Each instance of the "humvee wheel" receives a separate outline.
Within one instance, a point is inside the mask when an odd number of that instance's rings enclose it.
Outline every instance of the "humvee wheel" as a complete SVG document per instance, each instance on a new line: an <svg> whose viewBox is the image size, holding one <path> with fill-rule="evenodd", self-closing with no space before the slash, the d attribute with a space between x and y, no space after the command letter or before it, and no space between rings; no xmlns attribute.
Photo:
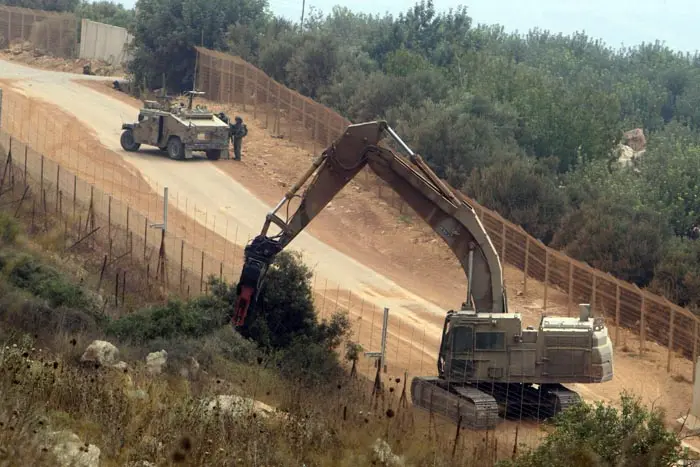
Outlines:
<svg viewBox="0 0 700 467"><path fill-rule="evenodd" d="M215 160L219 160L221 156L221 150L208 150L207 149L206 154L207 159L214 161Z"/></svg>
<svg viewBox="0 0 700 467"><path fill-rule="evenodd" d="M135 142L135 138L131 129L127 129L122 132L120 139L120 143L122 147L125 151L133 152L138 150L140 147L140 143Z"/></svg>
<svg viewBox="0 0 700 467"><path fill-rule="evenodd" d="M183 144L179 137L173 135L168 141L167 148L168 154L171 159L177 160L181 160L185 158L185 149Z"/></svg>

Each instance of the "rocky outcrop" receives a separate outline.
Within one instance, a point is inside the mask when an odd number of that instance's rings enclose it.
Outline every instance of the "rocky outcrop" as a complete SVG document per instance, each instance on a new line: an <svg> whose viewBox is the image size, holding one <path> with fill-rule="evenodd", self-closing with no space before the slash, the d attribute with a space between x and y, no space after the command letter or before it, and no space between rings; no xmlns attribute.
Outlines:
<svg viewBox="0 0 700 467"><path fill-rule="evenodd" d="M83 442L75 433L68 431L59 431L47 434L47 442L53 446L51 449L61 467L99 467L101 451L97 446Z"/></svg>
<svg viewBox="0 0 700 467"><path fill-rule="evenodd" d="M631 148L635 152L643 151L646 147L646 139L643 131L640 127L635 129L624 132L623 137L622 144Z"/></svg>
<svg viewBox="0 0 700 467"><path fill-rule="evenodd" d="M167 363L167 353L165 350L161 350L161 351L149 353L146 358L146 364L148 373L152 375L157 375L162 373Z"/></svg>
<svg viewBox="0 0 700 467"><path fill-rule="evenodd" d="M196 359L192 357L189 357L183 366L180 370L180 376L186 379L195 380L199 377L200 371L200 365Z"/></svg>
<svg viewBox="0 0 700 467"><path fill-rule="evenodd" d="M88 363L93 363L102 366L112 366L118 364L119 349L108 341L98 340L94 340L87 348L81 357L81 362Z"/></svg>
<svg viewBox="0 0 700 467"><path fill-rule="evenodd" d="M393 453L389 444L385 441L381 439L377 439L372 447L373 460L373 464L378 465L397 467L405 465L404 458Z"/></svg>
<svg viewBox="0 0 700 467"><path fill-rule="evenodd" d="M235 417L247 415L251 412L264 417L268 417L276 412L275 408L256 400L235 395L219 395L213 398L204 400L203 403L205 410L213 412L226 413Z"/></svg>

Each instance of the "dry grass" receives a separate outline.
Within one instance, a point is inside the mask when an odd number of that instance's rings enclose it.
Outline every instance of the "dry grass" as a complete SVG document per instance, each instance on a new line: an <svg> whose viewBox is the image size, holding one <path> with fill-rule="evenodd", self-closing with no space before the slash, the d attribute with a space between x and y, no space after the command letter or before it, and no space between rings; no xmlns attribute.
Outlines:
<svg viewBox="0 0 700 467"><path fill-rule="evenodd" d="M0 413L0 442L5 446L26 446L18 455L38 466L47 456L40 435L48 430L70 429L84 440L101 448L104 465L125 465L129 462L144 460L159 463L170 461L190 465L307 465L352 466L373 464L372 446L378 437L387 440L395 452L402 453L414 464L447 465L489 465L497 456L497 440L480 440L481 436L461 434L453 462L454 431L421 427L425 421L395 403L383 411L367 412L368 402L365 391L350 382L335 388L335 394L329 394L330 388L300 389L282 382L267 370L219 362L220 369L235 377L235 381L211 378L196 387L184 379L168 376L153 379L138 365L125 373L109 368L79 367L76 352L49 357L38 350L18 346L2 358L2 376L0 386L4 399ZM266 418L252 413L236 416L222 412L218 414L204 412L199 405L202 397L237 393L249 396L260 394L279 401L279 405L289 409L287 418ZM144 399L133 396L135 387L147 395Z"/></svg>

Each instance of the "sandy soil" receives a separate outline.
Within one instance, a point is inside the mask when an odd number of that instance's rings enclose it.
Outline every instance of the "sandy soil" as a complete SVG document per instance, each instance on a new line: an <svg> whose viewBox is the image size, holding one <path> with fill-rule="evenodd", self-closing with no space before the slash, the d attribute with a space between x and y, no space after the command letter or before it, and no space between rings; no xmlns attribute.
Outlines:
<svg viewBox="0 0 700 467"><path fill-rule="evenodd" d="M399 213L358 184L352 184L315 220L308 230L322 241L388 277L404 288L447 309L459 305L465 288L464 277L452 256L418 220ZM623 333L617 348L614 381L600 385L577 385L576 389L588 400L615 400L621 390L626 389L636 393L646 401L667 408L669 422L685 413L690 404L691 385L678 375L691 375L689 362L675 358L671 374L666 372L666 350L650 343L643 357L637 356L638 342L633 336ZM294 181L310 162L311 156L287 141L273 138L249 115L235 109L247 122L250 133L244 144L243 162L223 161L212 164L244 186L263 201L271 205L280 199L286 186ZM107 164L119 168L113 175L121 177L122 194L145 210L152 197L143 179L123 155L109 149L96 154L87 148L97 146L102 138L88 131L82 140L93 139L82 151L85 166ZM388 349L388 354L416 373L433 373L434 363L432 359L437 347L437 340L429 336L419 340L417 336L424 332L427 327L402 321L394 335L405 342L402 346ZM542 288L532 280L528 281L528 293L520 294L523 273L511 267L505 267L505 278L509 290L510 308L522 313L528 323L536 323L542 311ZM112 90L104 83L90 82L88 86L131 106L133 115L139 102ZM566 314L567 304L564 296L550 292L548 312ZM371 328L374 333L372 337L378 342L379 316L376 312L373 325L358 324L358 332L367 339ZM337 299L355 302L359 298L339 289L325 291L329 302ZM439 330L441 316L422 311L420 320ZM183 213L173 214L172 221L178 228L187 229L192 223ZM45 102L40 108L59 117L61 110ZM104 176L95 183L104 184L110 175ZM202 240L203 247L209 250L209 241ZM59 158L61 147L53 147ZM86 176L92 171L87 167L83 172ZM130 178L136 182L123 182Z"/></svg>

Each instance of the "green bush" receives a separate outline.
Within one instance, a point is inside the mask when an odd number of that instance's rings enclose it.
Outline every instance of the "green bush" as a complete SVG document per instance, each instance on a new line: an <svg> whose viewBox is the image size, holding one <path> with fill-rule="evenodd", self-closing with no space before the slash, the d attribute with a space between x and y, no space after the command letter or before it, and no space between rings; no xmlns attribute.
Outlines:
<svg viewBox="0 0 700 467"><path fill-rule="evenodd" d="M573 467L582 466L619 467L670 466L681 457L680 441L675 434L665 428L662 411L658 410L649 411L637 400L624 392L621 397L621 410L599 402L594 406L581 403L557 415L552 421L553 429L538 447L521 455L514 460L500 463L499 467Z"/></svg>
<svg viewBox="0 0 700 467"><path fill-rule="evenodd" d="M198 338L214 332L226 323L226 310L223 303L215 296L202 296L185 302L174 299L170 300L164 305L152 306L141 310L113 321L108 325L106 330L107 334L115 336L120 340L138 343L143 343L158 339L170 339L178 337L189 337Z"/></svg>
<svg viewBox="0 0 700 467"><path fill-rule="evenodd" d="M16 220L7 214L0 212L0 245L10 245L14 244L18 235L19 235L20 229L19 225Z"/></svg>
<svg viewBox="0 0 700 467"><path fill-rule="evenodd" d="M16 287L27 291L34 295L47 301L51 308L64 307L83 310L95 313L97 304L95 298L79 285L73 283L61 272L37 258L25 253L16 253L12 251L7 251L0 254L0 266L4 271L10 284Z"/></svg>
<svg viewBox="0 0 700 467"><path fill-rule="evenodd" d="M95 333L103 322L100 317L78 309L64 307L52 308L34 298L27 298L24 293L9 289L4 290L0 299L0 321L4 326L33 335L38 334L45 336L51 336L61 333L72 335L78 333Z"/></svg>
<svg viewBox="0 0 700 467"><path fill-rule="evenodd" d="M257 363L255 358L259 355L255 343L244 338L230 326L223 326L204 336L196 337L187 337L175 336L168 338L157 338L142 344L139 348L139 354L136 358L142 358L148 353L165 349L168 353L169 368L179 369L187 365L190 357L194 358L206 369L213 368L220 359L247 364Z"/></svg>

